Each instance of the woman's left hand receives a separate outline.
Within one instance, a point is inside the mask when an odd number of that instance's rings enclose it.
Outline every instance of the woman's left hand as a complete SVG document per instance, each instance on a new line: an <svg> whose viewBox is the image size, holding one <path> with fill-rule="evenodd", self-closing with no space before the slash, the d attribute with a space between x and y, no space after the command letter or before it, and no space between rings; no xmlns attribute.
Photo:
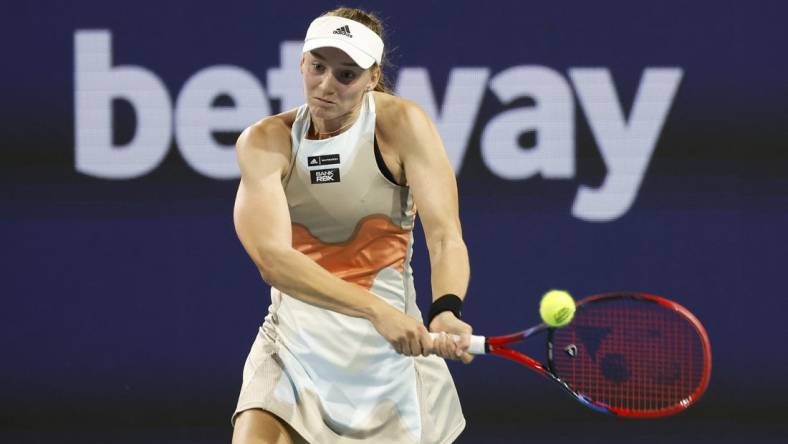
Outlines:
<svg viewBox="0 0 788 444"><path fill-rule="evenodd" d="M468 324L459 319L450 311L444 311L435 316L429 326L430 332L436 333L440 333L439 337L433 340L433 353L446 359L460 360L467 364L473 360L474 356L467 352L470 342L470 337L472 333L472 327ZM452 339L451 335L457 335L461 339L457 340Z"/></svg>

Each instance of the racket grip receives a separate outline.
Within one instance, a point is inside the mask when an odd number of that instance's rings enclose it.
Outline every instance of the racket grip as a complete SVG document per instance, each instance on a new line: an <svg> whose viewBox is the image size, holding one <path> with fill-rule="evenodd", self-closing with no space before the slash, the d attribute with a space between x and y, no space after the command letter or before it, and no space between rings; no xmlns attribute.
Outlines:
<svg viewBox="0 0 788 444"><path fill-rule="evenodd" d="M484 336L472 335L470 337L470 342L468 352L475 355L480 355L486 353L485 343L486 339ZM451 339L457 342L462 338L458 335L450 334ZM430 335L434 341L440 337L440 333L435 333L433 332Z"/></svg>

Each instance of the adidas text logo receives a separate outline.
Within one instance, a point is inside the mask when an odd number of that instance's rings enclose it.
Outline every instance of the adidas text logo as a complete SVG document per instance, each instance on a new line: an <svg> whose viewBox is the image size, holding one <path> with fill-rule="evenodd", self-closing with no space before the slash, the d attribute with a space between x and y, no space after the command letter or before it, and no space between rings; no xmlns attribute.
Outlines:
<svg viewBox="0 0 788 444"><path fill-rule="evenodd" d="M338 34L346 36L351 38L353 37L347 25L345 25L333 31L333 34Z"/></svg>
<svg viewBox="0 0 788 444"><path fill-rule="evenodd" d="M329 155L311 156L308 157L308 167L336 164L340 163L340 154L327 154Z"/></svg>

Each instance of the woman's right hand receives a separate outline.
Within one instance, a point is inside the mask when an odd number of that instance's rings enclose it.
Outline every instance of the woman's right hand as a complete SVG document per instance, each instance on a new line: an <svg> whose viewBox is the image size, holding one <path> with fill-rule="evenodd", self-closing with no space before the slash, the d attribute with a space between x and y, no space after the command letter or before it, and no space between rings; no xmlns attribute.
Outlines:
<svg viewBox="0 0 788 444"><path fill-rule="evenodd" d="M420 355L427 356L432 353L433 347L433 341L427 329L422 323L391 306L381 300L381 304L371 321L376 330L388 341L397 352L406 356L416 356Z"/></svg>

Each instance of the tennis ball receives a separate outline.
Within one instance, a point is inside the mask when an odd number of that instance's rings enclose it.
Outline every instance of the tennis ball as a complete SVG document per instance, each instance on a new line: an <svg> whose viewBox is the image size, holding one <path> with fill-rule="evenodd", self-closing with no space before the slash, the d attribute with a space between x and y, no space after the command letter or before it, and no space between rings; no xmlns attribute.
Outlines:
<svg viewBox="0 0 788 444"><path fill-rule="evenodd" d="M574 300L568 292L561 290L551 290L544 294L540 302L539 310L542 320L548 325L552 327L562 327L570 323L575 313L576 308Z"/></svg>

